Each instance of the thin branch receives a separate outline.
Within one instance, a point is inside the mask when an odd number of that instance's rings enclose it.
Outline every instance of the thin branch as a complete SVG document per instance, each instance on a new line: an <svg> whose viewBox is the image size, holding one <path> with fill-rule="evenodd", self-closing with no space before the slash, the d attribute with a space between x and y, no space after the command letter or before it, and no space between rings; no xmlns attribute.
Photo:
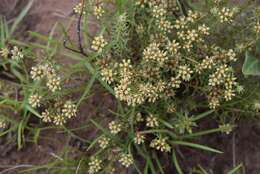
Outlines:
<svg viewBox="0 0 260 174"><path fill-rule="evenodd" d="M77 29L78 45L78 49L80 50L77 50L73 48L68 47L67 45L68 39L69 41L69 36L67 36L68 38L64 40L63 45L65 48L71 51L81 54L85 56L88 56L85 52L83 48L82 41L81 28L81 24L82 18L84 13L83 13L85 5L85 1L83 0L82 1L82 7L80 15L77 22Z"/></svg>

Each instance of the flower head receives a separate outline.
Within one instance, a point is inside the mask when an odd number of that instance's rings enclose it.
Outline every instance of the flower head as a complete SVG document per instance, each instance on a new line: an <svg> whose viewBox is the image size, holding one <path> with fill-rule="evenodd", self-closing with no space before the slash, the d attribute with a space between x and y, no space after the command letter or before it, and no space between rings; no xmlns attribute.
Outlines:
<svg viewBox="0 0 260 174"><path fill-rule="evenodd" d="M103 15L105 12L105 11L102 6L103 5L97 5L95 6L94 7L94 14L98 20L99 19L103 16Z"/></svg>
<svg viewBox="0 0 260 174"><path fill-rule="evenodd" d="M86 12L84 10L83 4L81 3L77 4L73 9L74 13L79 14L84 13L82 14L86 14Z"/></svg>
<svg viewBox="0 0 260 174"><path fill-rule="evenodd" d="M233 125L227 124L221 124L223 125L219 125L219 127L221 130L221 132L228 134L230 134L232 131L234 127Z"/></svg>
<svg viewBox="0 0 260 174"><path fill-rule="evenodd" d="M170 152L171 150L171 149L170 145L166 142L167 140L166 136L165 138L157 138L153 140L152 141L150 145L150 147L157 149L155 150L160 150L162 152Z"/></svg>
<svg viewBox="0 0 260 174"><path fill-rule="evenodd" d="M4 129L7 128L8 125L6 121L2 119L0 119L0 129Z"/></svg>
<svg viewBox="0 0 260 174"><path fill-rule="evenodd" d="M14 46L12 50L11 51L12 57L11 58L16 61L19 61L24 58L24 56L22 52L21 52L17 46Z"/></svg>
<svg viewBox="0 0 260 174"><path fill-rule="evenodd" d="M147 117L146 122L146 126L154 128L152 127L158 127L159 125L159 124L158 120L155 116L151 115Z"/></svg>
<svg viewBox="0 0 260 174"><path fill-rule="evenodd" d="M42 121L46 123L52 122L52 116L50 112L46 109L47 110L43 111L41 115L42 115Z"/></svg>
<svg viewBox="0 0 260 174"><path fill-rule="evenodd" d="M31 95L29 98L29 103L33 108L40 107L41 103L40 105L42 97L43 96L41 96L37 94L33 94L35 95Z"/></svg>
<svg viewBox="0 0 260 174"><path fill-rule="evenodd" d="M109 128L111 133L113 134L117 134L121 131L122 127L122 125L121 124L116 122L117 121L113 121L109 123Z"/></svg>
<svg viewBox="0 0 260 174"><path fill-rule="evenodd" d="M76 105L71 102L73 101L67 101L64 105L62 109L62 111L61 111L63 116L69 118L69 119L76 116L77 111L77 107Z"/></svg>
<svg viewBox="0 0 260 174"><path fill-rule="evenodd" d="M53 92L56 92L57 90L61 90L61 79L60 77L55 75L56 76L53 76L49 78L48 79L47 84L46 84L49 90Z"/></svg>
<svg viewBox="0 0 260 174"><path fill-rule="evenodd" d="M91 159L91 160L88 164L89 167L88 172L90 174L94 174L99 172L102 168L101 167L102 161L96 158L95 158Z"/></svg>
<svg viewBox="0 0 260 174"><path fill-rule="evenodd" d="M102 136L98 141L98 143L100 147L101 148L103 149L107 148L110 142L110 138L108 138L104 136Z"/></svg>
<svg viewBox="0 0 260 174"><path fill-rule="evenodd" d="M10 52L8 48L2 48L0 52L0 56L4 57L2 58L7 58Z"/></svg>
<svg viewBox="0 0 260 174"><path fill-rule="evenodd" d="M127 154L123 153L125 154L121 154L119 161L121 164L127 168L131 165L133 164L133 158L131 154Z"/></svg>
<svg viewBox="0 0 260 174"><path fill-rule="evenodd" d="M189 66L187 65L181 65L183 66L179 66L178 70L178 74L177 77L179 77L183 79L185 81L189 81L193 72Z"/></svg>
<svg viewBox="0 0 260 174"><path fill-rule="evenodd" d="M234 14L234 10L230 9L226 7L224 7L217 12L217 13L221 23L229 22L229 23L233 21Z"/></svg>
<svg viewBox="0 0 260 174"><path fill-rule="evenodd" d="M98 52L102 52L104 48L108 43L107 43L102 35L98 36L96 36L92 42L91 48L95 51Z"/></svg>
<svg viewBox="0 0 260 174"><path fill-rule="evenodd" d="M136 135L134 139L135 144L139 144L137 145L143 144L145 140L145 136L139 133L136 133Z"/></svg>

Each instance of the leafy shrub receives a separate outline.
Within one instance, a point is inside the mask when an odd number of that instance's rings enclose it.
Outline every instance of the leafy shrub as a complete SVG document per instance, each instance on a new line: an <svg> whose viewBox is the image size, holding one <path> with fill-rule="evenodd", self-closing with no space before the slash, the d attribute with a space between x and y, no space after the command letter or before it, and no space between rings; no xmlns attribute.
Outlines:
<svg viewBox="0 0 260 174"><path fill-rule="evenodd" d="M138 0L92 1L84 0L73 8L75 14L78 18L77 27L78 38L76 44L71 41L65 27L62 27L63 35L60 40L53 38L54 27L48 38L32 31L31 35L46 41L46 46L35 43L25 43L15 40L11 37L16 27L31 5L31 2L10 29L6 22L2 19L1 26L0 65L1 71L0 78L5 80L0 86L2 92L0 104L1 109L0 126L4 130L1 136L16 130L19 149L25 144L24 135L25 129L32 132L36 143L41 130L50 128L61 128L69 132L66 127L67 122L78 115L78 109L89 94L96 80L113 96L117 103L117 107L113 111L109 111L113 116L105 126L101 117L91 119L90 123L100 130L96 138L87 143L87 151L90 157L82 157L77 164L81 164L82 160L87 163L88 173L118 173L126 169L134 173L167 173L176 171L180 174L185 173L205 173L204 169L200 166L190 169L183 169L179 156L181 147L187 147L214 153L222 153L221 151L203 144L198 143L201 136L216 133L224 133L229 134L235 127L236 121L245 116L258 116L260 111L259 92L259 85L251 75L259 75L259 22L260 12L251 1L235 6L224 0L210 0L197 2L173 0ZM68 173L73 172L70 167L77 162L67 159L41 168L49 168L63 163L64 168L52 169L59 173L64 172ZM69 87L68 83L74 83L73 78L88 69L90 80L86 83ZM78 61L74 64L62 66L53 58L58 55L62 55ZM89 19L95 18L93 24L97 25L99 29L94 35L89 30ZM206 119L214 123L217 127L206 128L200 123ZM36 125L30 125L30 117L39 117ZM35 54L35 47L42 50L40 56ZM232 174L241 168L242 164L231 170ZM244 55L247 55L241 72ZM63 45L67 50L63 50Z"/></svg>

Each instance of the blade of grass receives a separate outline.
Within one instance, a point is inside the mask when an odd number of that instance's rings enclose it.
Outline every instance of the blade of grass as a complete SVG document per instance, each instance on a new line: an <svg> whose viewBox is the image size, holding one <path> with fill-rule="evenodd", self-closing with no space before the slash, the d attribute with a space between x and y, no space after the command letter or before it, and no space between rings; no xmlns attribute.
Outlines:
<svg viewBox="0 0 260 174"><path fill-rule="evenodd" d="M155 153L153 153L153 156L157 164L157 165L159 168L161 174L164 174L164 171L159 159L158 158L157 154Z"/></svg>
<svg viewBox="0 0 260 174"><path fill-rule="evenodd" d="M21 149L22 148L23 134L23 127L24 129L23 125L23 121L21 121L18 126L18 132L17 137L18 149Z"/></svg>
<svg viewBox="0 0 260 174"><path fill-rule="evenodd" d="M208 172L200 165L198 165L198 168L201 170L202 174L208 174Z"/></svg>
<svg viewBox="0 0 260 174"><path fill-rule="evenodd" d="M144 173L143 171L144 174L148 174L148 171L149 165L147 161L146 162L144 169Z"/></svg>
<svg viewBox="0 0 260 174"><path fill-rule="evenodd" d="M191 119L194 121L196 121L201 119L209 115L214 112L214 110L210 110L210 111L205 112L196 116Z"/></svg>
<svg viewBox="0 0 260 174"><path fill-rule="evenodd" d="M178 173L179 174L183 174L183 172L181 168L177 159L176 153L174 149L172 152L172 159L176 168L176 169Z"/></svg>
<svg viewBox="0 0 260 174"><path fill-rule="evenodd" d="M82 102L89 93L92 87L93 86L96 79L98 73L96 72L91 78L84 92L79 100L77 104L77 107L79 107Z"/></svg>
<svg viewBox="0 0 260 174"><path fill-rule="evenodd" d="M220 151L206 146L198 144L188 142L180 141L172 141L172 144L177 145L179 145L191 147L207 151L217 153L224 153Z"/></svg>
<svg viewBox="0 0 260 174"><path fill-rule="evenodd" d="M219 128L214 128L216 129L212 129L204 131L193 133L181 136L180 138L190 138L197 137L210 134L214 133L219 132L223 129Z"/></svg>
<svg viewBox="0 0 260 174"><path fill-rule="evenodd" d="M25 107L26 109L36 116L40 118L42 118L42 116L34 109L29 105L26 104Z"/></svg>
<svg viewBox="0 0 260 174"><path fill-rule="evenodd" d="M240 169L241 167L242 169L243 165L242 163L240 164L226 174L237 174L237 173Z"/></svg>
<svg viewBox="0 0 260 174"><path fill-rule="evenodd" d="M152 174L157 174L156 170L155 169L154 165L150 158L147 159L149 166L149 167L151 170Z"/></svg>
<svg viewBox="0 0 260 174"><path fill-rule="evenodd" d="M34 2L34 0L31 0L22 11L16 19L11 27L10 31L10 35L8 36L11 36L15 31L17 27L20 23L31 8Z"/></svg>

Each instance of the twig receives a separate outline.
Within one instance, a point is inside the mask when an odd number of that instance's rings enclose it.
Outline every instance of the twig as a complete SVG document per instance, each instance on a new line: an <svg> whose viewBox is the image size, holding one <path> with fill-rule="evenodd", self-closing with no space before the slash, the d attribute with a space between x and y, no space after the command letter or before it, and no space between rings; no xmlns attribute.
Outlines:
<svg viewBox="0 0 260 174"><path fill-rule="evenodd" d="M85 52L83 48L82 42L81 27L81 22L83 14L83 11L85 6L85 2L86 1L82 0L82 7L80 15L77 22L77 28L78 44L78 48L79 50L74 49L67 46L67 43L68 39L65 39L63 43L63 46L67 49L74 52L79 53L85 56L88 56Z"/></svg>
<svg viewBox="0 0 260 174"><path fill-rule="evenodd" d="M86 56L87 56L85 52L84 51L82 44L81 29L81 20L82 18L85 5L85 1L83 0L82 1L82 5L81 9L82 7L81 12L78 20L77 27L78 42L79 49L82 54Z"/></svg>

